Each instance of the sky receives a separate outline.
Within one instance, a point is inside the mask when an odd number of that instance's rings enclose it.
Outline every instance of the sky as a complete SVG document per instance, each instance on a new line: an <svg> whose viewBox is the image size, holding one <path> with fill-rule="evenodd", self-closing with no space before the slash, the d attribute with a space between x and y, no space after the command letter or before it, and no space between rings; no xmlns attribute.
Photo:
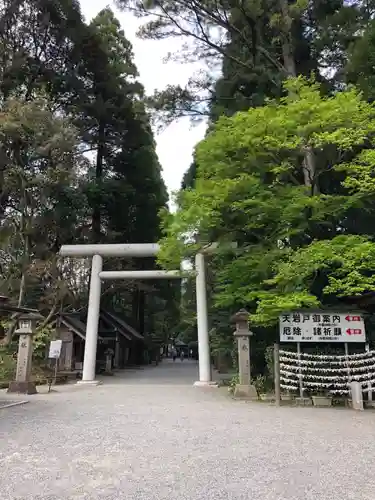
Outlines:
<svg viewBox="0 0 375 500"><path fill-rule="evenodd" d="M112 8L121 24L127 38L132 44L135 57L134 61L138 69L140 75L139 79L144 86L147 94L152 94L155 89L162 90L169 84L175 85L179 84L184 86L192 74L199 69L199 64L180 64L172 62L164 63L163 60L171 49L171 42L176 51L184 40L162 40L158 41L142 40L136 36L137 29L142 24L142 20L135 17L129 13L119 12L109 0L80 0L82 12L88 23L99 11L108 6ZM203 123L193 126L186 117L172 124L161 132L155 134L157 146L157 152L162 168L163 177L169 193L179 189L183 175L190 165L194 147L204 136L206 125Z"/></svg>

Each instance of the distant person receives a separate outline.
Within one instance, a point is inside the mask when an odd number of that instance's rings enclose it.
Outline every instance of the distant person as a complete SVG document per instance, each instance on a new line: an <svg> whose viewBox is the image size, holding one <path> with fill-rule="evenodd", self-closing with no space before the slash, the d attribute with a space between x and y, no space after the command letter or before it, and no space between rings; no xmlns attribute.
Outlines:
<svg viewBox="0 0 375 500"><path fill-rule="evenodd" d="M185 356L185 354L183 350L181 350L180 357L181 361L183 361Z"/></svg>
<svg viewBox="0 0 375 500"><path fill-rule="evenodd" d="M172 351L172 355L173 361L175 361L177 357L177 352L176 348L173 348Z"/></svg>

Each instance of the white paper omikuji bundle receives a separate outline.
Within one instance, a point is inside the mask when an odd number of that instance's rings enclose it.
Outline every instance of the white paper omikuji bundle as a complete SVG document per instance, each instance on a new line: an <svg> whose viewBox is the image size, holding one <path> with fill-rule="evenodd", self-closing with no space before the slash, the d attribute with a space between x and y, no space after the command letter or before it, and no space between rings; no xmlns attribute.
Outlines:
<svg viewBox="0 0 375 500"><path fill-rule="evenodd" d="M331 392L333 394L345 394L349 393L349 383L353 381L360 382L365 393L370 386L375 386L375 351L371 351L358 354L347 355L319 355L280 350L280 372L281 388L290 391L299 390L300 378L304 389L313 391L324 390Z"/></svg>

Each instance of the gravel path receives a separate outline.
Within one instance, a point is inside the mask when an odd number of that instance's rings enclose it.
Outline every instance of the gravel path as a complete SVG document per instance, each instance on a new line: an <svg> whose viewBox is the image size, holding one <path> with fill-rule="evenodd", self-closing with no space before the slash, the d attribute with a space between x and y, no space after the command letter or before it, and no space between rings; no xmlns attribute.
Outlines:
<svg viewBox="0 0 375 500"><path fill-rule="evenodd" d="M276 408L262 404L235 402L224 396L220 390L195 388L190 385L196 377L196 363L175 361L141 371L128 371L115 377L105 379L105 385L93 388L70 386L51 394L29 397L30 404L0 410L0 500L65 500L70 499L145 500L375 500L375 473L373 463L375 452L375 412L358 413L348 410L301 408Z"/></svg>

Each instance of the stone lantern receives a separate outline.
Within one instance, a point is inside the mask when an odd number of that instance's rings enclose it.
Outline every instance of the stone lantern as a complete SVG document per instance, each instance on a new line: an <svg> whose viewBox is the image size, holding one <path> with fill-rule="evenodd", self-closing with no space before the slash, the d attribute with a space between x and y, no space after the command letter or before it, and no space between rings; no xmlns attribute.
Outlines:
<svg viewBox="0 0 375 500"><path fill-rule="evenodd" d="M252 333L249 328L249 314L245 309L241 309L230 319L236 324L236 329L233 336L237 339L238 349L239 377L239 384L236 385L234 393L234 397L254 400L258 400L258 395L255 386L251 384L250 355L250 337Z"/></svg>
<svg viewBox="0 0 375 500"><path fill-rule="evenodd" d="M37 321L41 319L41 315L34 313L22 313L17 316L18 327L15 331L15 335L19 335L19 341L17 362L16 377L15 381L11 382L8 389L8 393L33 394L37 394L35 383L31 381L32 354L33 350L33 333L35 333Z"/></svg>

